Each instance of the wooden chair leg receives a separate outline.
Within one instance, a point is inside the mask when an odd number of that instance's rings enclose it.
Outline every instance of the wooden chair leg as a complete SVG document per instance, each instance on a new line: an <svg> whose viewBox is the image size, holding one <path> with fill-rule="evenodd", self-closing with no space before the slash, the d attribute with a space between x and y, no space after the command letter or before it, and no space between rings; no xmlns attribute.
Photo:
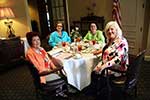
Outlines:
<svg viewBox="0 0 150 100"><path fill-rule="evenodd" d="M137 85L135 85L135 89L134 94L136 98L137 96Z"/></svg>
<svg viewBox="0 0 150 100"><path fill-rule="evenodd" d="M107 100L111 100L111 91L112 91L109 80L108 70L106 70L106 76L107 74L106 78L108 91L108 96Z"/></svg>

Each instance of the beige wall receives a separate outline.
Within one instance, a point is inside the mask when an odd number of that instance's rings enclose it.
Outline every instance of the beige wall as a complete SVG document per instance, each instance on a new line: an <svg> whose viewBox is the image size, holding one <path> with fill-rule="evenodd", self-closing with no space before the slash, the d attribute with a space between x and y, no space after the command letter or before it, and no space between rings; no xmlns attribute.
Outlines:
<svg viewBox="0 0 150 100"><path fill-rule="evenodd" d="M80 20L80 17L87 16L88 14L87 6L88 7L92 7L92 5L93 1L96 3L96 6L94 10L94 15L100 16L104 16L105 20L105 22L109 22L107 21L111 20L112 4L112 0L72 0L68 0L68 8L69 12L70 22L78 20Z"/></svg>
<svg viewBox="0 0 150 100"><path fill-rule="evenodd" d="M13 27L15 31L15 35L18 36L25 37L26 32L30 31L31 28L29 15L28 8L27 0L0 0L0 7L11 7L14 12L14 13L16 17L14 19L10 19L13 21ZM7 33L6 35L7 28L4 23L5 20L0 20L0 37L7 37L8 35Z"/></svg>
<svg viewBox="0 0 150 100"><path fill-rule="evenodd" d="M31 27L30 20L36 20L39 24L38 18L39 20L39 18L36 7L35 2L30 2L28 7L27 0L0 0L0 7L11 7L13 10L16 16L16 18L10 20L14 21L13 22L13 27L15 31L15 34L18 36L24 37L26 33L27 32L31 30ZM85 16L87 16L88 12L87 7L91 7L92 6L92 2L95 1L96 5L95 9L94 10L94 14L98 16L104 16L106 22L111 19L111 18L112 0L78 0L68 0L68 6L70 22L77 20L80 20L80 17ZM7 37L8 34L6 34L7 28L4 24L4 20L0 20L0 37ZM32 6L30 6L30 3L31 3Z"/></svg>
<svg viewBox="0 0 150 100"><path fill-rule="evenodd" d="M37 4L36 0L27 0L29 1L28 4L29 11L30 19L36 21L38 23L38 27L40 31L39 17L38 12Z"/></svg>
<svg viewBox="0 0 150 100"><path fill-rule="evenodd" d="M148 0L146 1L146 5L145 18L145 22L144 29L145 27L144 32L145 34L143 38L144 41L143 44L147 44L146 47L146 48L150 50L150 11L149 13L150 9L150 0ZM150 51L146 53L148 54L146 55L149 55L150 57ZM146 37L147 37L147 38L146 39Z"/></svg>

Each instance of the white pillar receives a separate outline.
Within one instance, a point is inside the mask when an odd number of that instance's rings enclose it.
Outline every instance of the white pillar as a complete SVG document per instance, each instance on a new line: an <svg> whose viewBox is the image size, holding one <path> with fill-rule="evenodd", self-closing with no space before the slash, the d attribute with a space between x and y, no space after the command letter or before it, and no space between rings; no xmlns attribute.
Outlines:
<svg viewBox="0 0 150 100"><path fill-rule="evenodd" d="M69 17L68 4L68 0L66 0L66 8L67 18L68 30L69 36L70 34L70 22Z"/></svg>
<svg viewBox="0 0 150 100"><path fill-rule="evenodd" d="M149 27L148 31L147 44L147 48L145 48L149 51L147 52L146 52L145 56L145 60L148 61L150 61L150 20L149 22Z"/></svg>

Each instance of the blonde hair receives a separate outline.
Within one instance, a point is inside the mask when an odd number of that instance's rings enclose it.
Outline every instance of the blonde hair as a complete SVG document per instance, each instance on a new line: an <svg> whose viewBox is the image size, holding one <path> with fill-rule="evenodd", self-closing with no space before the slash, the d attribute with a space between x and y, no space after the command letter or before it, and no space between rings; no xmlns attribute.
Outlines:
<svg viewBox="0 0 150 100"><path fill-rule="evenodd" d="M107 23L104 30L106 38L108 39L107 36L107 31L111 26L115 27L116 31L116 33L117 37L122 38L122 31L117 22L115 21L111 21ZM108 41L107 40L107 42L108 42Z"/></svg>

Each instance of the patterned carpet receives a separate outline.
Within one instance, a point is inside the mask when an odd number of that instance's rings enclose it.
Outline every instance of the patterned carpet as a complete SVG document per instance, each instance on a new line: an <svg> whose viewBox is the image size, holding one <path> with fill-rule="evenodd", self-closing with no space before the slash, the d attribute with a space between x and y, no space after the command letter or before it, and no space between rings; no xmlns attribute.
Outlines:
<svg viewBox="0 0 150 100"><path fill-rule="evenodd" d="M0 76L0 100L36 100L34 85L33 86L32 78L28 69L27 66L23 65L18 65L17 67L9 70L9 71L1 73ZM144 61L143 66L141 68L139 81L138 88L138 97L134 100L150 100L150 92L149 94L150 88L150 62L148 62ZM70 100L95 100L94 97L85 95L83 94L85 93L80 92L70 95ZM133 100L133 98L130 98L130 100Z"/></svg>
<svg viewBox="0 0 150 100"><path fill-rule="evenodd" d="M142 67L141 68L139 80L138 87L138 100L150 100L150 91L149 93L150 89L150 62L144 62Z"/></svg>
<svg viewBox="0 0 150 100"><path fill-rule="evenodd" d="M17 68L12 69L9 71L0 75L0 94L1 100L36 100L34 92L34 87L31 79L33 78L31 77L29 72L26 66L17 66Z"/></svg>

